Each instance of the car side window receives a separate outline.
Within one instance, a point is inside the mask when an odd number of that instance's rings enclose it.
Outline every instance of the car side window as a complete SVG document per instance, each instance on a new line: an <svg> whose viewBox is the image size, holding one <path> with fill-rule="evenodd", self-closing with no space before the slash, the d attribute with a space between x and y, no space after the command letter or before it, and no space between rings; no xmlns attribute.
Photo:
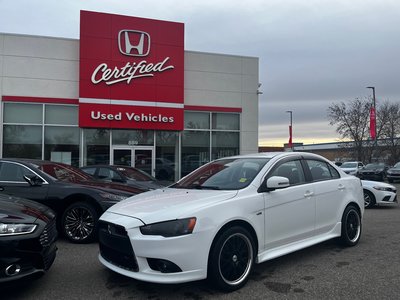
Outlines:
<svg viewBox="0 0 400 300"><path fill-rule="evenodd" d="M291 185L295 185L305 183L305 178L302 166L300 160L295 160L291 161L288 161L283 163L279 165L270 173L268 177L277 176L285 177L289 179L290 186Z"/></svg>
<svg viewBox="0 0 400 300"><path fill-rule="evenodd" d="M332 178L335 179L340 178L340 174L339 173L335 168L330 165L328 165L329 170Z"/></svg>
<svg viewBox="0 0 400 300"><path fill-rule="evenodd" d="M113 180L120 180L122 179L120 175L116 172L113 170L106 168L100 168L99 171L98 176L100 179Z"/></svg>
<svg viewBox="0 0 400 300"><path fill-rule="evenodd" d="M313 160L307 159L306 161L312 177L313 182L314 181L319 181L328 180L340 177L337 171L332 168L328 163L321 161L317 160Z"/></svg>
<svg viewBox="0 0 400 300"><path fill-rule="evenodd" d="M35 175L35 174L28 169L23 166L13 163L4 162L0 163L0 181L25 182L24 183L26 182L23 176L26 175L30 176Z"/></svg>
<svg viewBox="0 0 400 300"><path fill-rule="evenodd" d="M84 168L83 170L84 172L89 174L93 176L95 175L96 168Z"/></svg>
<svg viewBox="0 0 400 300"><path fill-rule="evenodd" d="M100 179L104 179L111 180L112 178L111 170L107 168L99 168L98 176Z"/></svg>

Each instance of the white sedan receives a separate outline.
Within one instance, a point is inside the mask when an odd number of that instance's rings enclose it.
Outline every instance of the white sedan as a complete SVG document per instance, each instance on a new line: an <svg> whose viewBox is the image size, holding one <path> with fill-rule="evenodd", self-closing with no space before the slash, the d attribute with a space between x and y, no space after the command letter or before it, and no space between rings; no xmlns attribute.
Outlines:
<svg viewBox="0 0 400 300"><path fill-rule="evenodd" d="M264 153L224 158L208 163L188 175L170 187L143 193L125 200L108 209L99 220L99 258L102 264L116 272L140 280L159 283L180 283L208 278L217 287L225 291L232 291L240 288L247 282L254 263L260 263L336 237L346 246L355 246L360 239L364 206L363 193L360 180L354 176L348 175L323 157L309 153L287 152L283 153Z"/></svg>
<svg viewBox="0 0 400 300"><path fill-rule="evenodd" d="M366 208L370 208L375 205L384 204L397 204L397 190L395 186L382 182L373 181L361 180L364 194L364 203Z"/></svg>

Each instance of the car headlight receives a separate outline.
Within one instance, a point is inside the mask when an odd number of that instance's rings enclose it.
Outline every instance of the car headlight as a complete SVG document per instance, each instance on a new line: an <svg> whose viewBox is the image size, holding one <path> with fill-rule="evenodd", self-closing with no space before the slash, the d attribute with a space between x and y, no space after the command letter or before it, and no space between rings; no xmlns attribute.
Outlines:
<svg viewBox="0 0 400 300"><path fill-rule="evenodd" d="M127 196L120 195L116 194L106 193L100 193L100 195L101 197L114 202L118 202L128 198Z"/></svg>
<svg viewBox="0 0 400 300"><path fill-rule="evenodd" d="M0 236L13 235L15 235L28 234L33 232L37 226L36 224L16 224L0 223Z"/></svg>
<svg viewBox="0 0 400 300"><path fill-rule="evenodd" d="M380 191L388 191L393 192L393 189L389 187L375 186L373 188Z"/></svg>
<svg viewBox="0 0 400 300"><path fill-rule="evenodd" d="M164 237L171 237L183 235L190 234L192 233L196 223L196 217L181 219L163 222L156 223L143 226L140 227L140 230L143 235L160 235Z"/></svg>

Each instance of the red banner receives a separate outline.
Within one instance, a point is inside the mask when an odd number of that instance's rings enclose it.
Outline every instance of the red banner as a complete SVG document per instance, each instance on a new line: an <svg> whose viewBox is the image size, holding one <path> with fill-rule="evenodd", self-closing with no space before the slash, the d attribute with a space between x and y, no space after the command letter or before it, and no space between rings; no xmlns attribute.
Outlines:
<svg viewBox="0 0 400 300"><path fill-rule="evenodd" d="M291 148L292 148L293 145L292 140L292 127L293 126L289 125L289 138L288 147Z"/></svg>
<svg viewBox="0 0 400 300"><path fill-rule="evenodd" d="M376 136L376 116L375 109L372 107L371 106L370 113L370 135L371 139L375 140Z"/></svg>

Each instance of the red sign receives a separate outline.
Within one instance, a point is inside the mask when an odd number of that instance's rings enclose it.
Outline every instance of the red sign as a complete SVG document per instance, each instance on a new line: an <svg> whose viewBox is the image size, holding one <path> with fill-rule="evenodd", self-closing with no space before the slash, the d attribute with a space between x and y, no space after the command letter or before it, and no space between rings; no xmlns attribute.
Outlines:
<svg viewBox="0 0 400 300"><path fill-rule="evenodd" d="M375 110L372 106L370 109L370 137L375 140L376 136L376 115Z"/></svg>
<svg viewBox="0 0 400 300"><path fill-rule="evenodd" d="M80 127L111 128L125 128L171 130L183 130L184 82L184 23L178 23L85 11L81 11L80 42L79 120Z"/></svg>

